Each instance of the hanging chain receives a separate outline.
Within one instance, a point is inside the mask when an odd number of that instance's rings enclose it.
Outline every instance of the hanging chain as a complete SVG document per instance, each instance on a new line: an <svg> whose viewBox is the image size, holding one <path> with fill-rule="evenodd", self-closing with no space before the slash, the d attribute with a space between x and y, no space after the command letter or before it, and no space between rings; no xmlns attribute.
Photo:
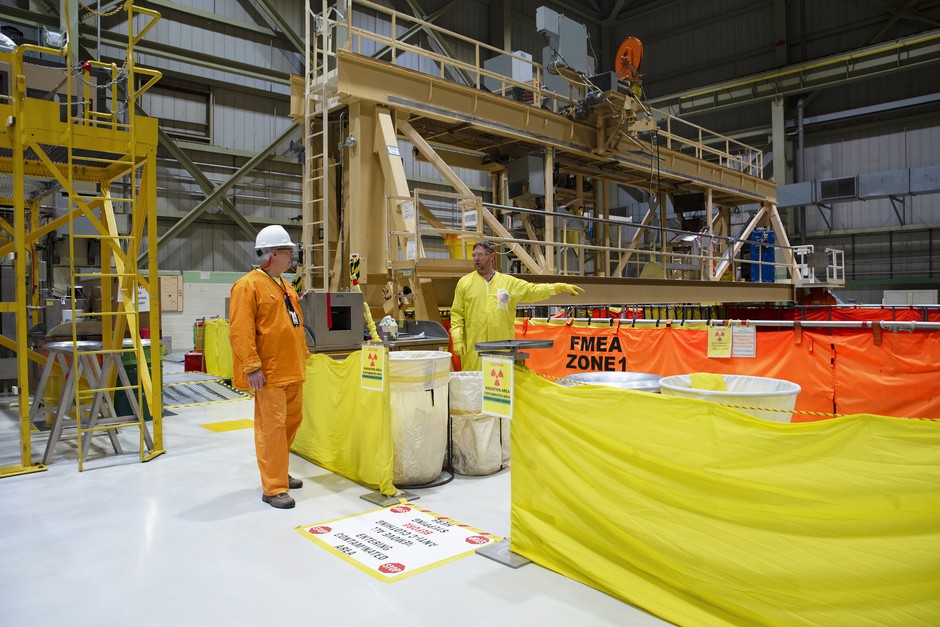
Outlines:
<svg viewBox="0 0 940 627"><path fill-rule="evenodd" d="M96 83L86 80L84 76L85 71L81 63L70 67L70 73L82 83L94 89L100 89L115 88L120 82L126 82L127 77L126 60L125 63L117 72L114 78L106 83ZM118 102L122 105L119 110L111 113L119 115L124 113L127 109L128 101L126 97ZM49 66L30 63L24 58L23 62L24 66L42 67L45 70L49 69ZM71 103L73 105L80 104L86 106L90 105L89 101L78 100ZM62 106L70 104L63 102Z"/></svg>
<svg viewBox="0 0 940 627"><path fill-rule="evenodd" d="M93 14L98 15L102 17L108 17L116 14L121 11L125 10L126 2L122 3L116 8L109 12L100 12L86 4L83 0L78 0L80 5L86 10Z"/></svg>

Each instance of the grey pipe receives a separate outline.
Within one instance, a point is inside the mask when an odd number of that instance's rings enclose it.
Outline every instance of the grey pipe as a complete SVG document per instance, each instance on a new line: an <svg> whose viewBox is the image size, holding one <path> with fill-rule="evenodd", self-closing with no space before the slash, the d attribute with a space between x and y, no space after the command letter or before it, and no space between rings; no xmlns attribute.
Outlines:
<svg viewBox="0 0 940 627"><path fill-rule="evenodd" d="M794 158L795 182L804 182L804 159L805 155L804 136L804 118L805 96L799 96L797 103L797 144L796 153ZM799 219L798 230L801 245L806 243L806 207L801 207L798 214Z"/></svg>

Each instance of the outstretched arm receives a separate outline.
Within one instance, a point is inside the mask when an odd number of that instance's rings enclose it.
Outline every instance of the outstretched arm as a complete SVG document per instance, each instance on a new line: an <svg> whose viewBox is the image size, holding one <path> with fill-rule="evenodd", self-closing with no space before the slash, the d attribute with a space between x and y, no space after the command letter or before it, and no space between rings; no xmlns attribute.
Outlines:
<svg viewBox="0 0 940 627"><path fill-rule="evenodd" d="M584 292L585 290L577 285L565 283L554 283L555 294L566 293L576 296Z"/></svg>

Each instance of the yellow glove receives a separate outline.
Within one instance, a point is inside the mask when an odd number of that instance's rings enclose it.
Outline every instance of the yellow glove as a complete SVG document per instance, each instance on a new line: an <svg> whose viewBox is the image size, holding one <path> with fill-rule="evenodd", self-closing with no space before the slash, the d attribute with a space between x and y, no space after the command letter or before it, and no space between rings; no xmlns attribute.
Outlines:
<svg viewBox="0 0 940 627"><path fill-rule="evenodd" d="M554 286L556 294L567 293L576 296L584 292L584 289L578 286L572 284L562 283L555 283Z"/></svg>
<svg viewBox="0 0 940 627"><path fill-rule="evenodd" d="M455 339L453 342L453 350L454 354L461 357L465 354L465 350L463 341L459 339Z"/></svg>

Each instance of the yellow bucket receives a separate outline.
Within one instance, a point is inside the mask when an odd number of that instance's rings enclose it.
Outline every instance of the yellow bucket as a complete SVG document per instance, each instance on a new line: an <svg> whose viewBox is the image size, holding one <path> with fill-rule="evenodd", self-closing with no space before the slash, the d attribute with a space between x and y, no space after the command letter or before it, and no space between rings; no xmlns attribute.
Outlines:
<svg viewBox="0 0 940 627"><path fill-rule="evenodd" d="M444 241L450 252L450 259L471 259L474 242L465 240L461 240L458 236L446 233Z"/></svg>

